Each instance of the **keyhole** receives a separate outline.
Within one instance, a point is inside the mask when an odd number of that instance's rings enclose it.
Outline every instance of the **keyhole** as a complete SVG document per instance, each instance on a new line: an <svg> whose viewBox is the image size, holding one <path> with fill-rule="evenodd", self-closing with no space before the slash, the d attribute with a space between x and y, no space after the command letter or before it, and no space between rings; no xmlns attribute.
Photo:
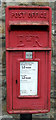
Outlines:
<svg viewBox="0 0 56 120"><path fill-rule="evenodd" d="M17 85L17 81L16 79L16 83Z"/></svg>

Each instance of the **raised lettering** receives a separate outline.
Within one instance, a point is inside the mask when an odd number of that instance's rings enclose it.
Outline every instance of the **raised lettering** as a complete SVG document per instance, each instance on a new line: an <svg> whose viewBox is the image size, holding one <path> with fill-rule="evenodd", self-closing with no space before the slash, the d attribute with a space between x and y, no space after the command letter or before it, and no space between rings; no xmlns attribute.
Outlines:
<svg viewBox="0 0 56 120"><path fill-rule="evenodd" d="M11 14L11 18L26 18L24 17L33 18L46 18L47 17L47 13L42 11L40 12L41 11L37 12L12 12Z"/></svg>
<svg viewBox="0 0 56 120"><path fill-rule="evenodd" d="M23 35L18 35L16 36L17 38L17 46L24 46Z"/></svg>
<svg viewBox="0 0 56 120"><path fill-rule="evenodd" d="M40 46L38 47L42 47L41 42L40 44L39 37L38 36L34 36L33 47Z"/></svg>
<svg viewBox="0 0 56 120"><path fill-rule="evenodd" d="M14 16L14 12L12 12L11 15L12 18Z"/></svg>
<svg viewBox="0 0 56 120"><path fill-rule="evenodd" d="M46 18L46 14L47 15L45 11L44 13L44 18Z"/></svg>
<svg viewBox="0 0 56 120"><path fill-rule="evenodd" d="M40 18L43 18L44 14L43 16L43 12L40 13Z"/></svg>

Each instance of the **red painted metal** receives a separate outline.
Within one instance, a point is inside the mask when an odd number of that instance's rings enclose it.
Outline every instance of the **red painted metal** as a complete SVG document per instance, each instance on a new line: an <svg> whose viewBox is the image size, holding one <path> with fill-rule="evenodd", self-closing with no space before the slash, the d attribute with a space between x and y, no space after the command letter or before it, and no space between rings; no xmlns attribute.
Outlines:
<svg viewBox="0 0 56 120"><path fill-rule="evenodd" d="M7 88L7 112L11 114L14 113L42 113L49 112L50 110L50 90L51 72L51 8L46 6L47 7L27 6L10 6L6 8L6 70ZM20 62L23 61L37 61L38 63L38 95L36 96L20 96ZM30 51L33 53L33 57L30 59L26 59L26 51ZM17 79L17 83L16 81Z"/></svg>

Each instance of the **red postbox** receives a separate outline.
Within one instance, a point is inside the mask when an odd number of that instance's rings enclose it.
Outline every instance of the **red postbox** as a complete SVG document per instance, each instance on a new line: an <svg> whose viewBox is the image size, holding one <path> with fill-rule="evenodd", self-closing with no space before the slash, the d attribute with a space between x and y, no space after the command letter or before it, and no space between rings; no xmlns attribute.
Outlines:
<svg viewBox="0 0 56 120"><path fill-rule="evenodd" d="M42 113L49 112L50 110L50 89L51 71L51 9L50 7L24 6L10 6L6 8L6 69L7 87L7 109L8 113Z"/></svg>

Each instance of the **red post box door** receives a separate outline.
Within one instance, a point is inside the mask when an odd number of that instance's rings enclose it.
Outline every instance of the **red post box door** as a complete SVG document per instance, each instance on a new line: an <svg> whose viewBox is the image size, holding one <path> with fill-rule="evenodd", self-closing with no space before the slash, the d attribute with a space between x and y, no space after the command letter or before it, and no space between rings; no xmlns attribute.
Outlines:
<svg viewBox="0 0 56 120"><path fill-rule="evenodd" d="M22 50L21 52L17 52L15 53L17 54L13 53L13 109L16 110L23 110L24 112L24 109L26 113L31 112L39 112L43 111L42 112L46 111L47 112L49 108L50 101L49 100L49 76L48 78L49 74L49 68L50 70L49 65L50 61L49 56L50 52L48 51L32 51L32 59L28 60L26 57L26 51L23 52ZM32 80L31 78L32 76ZM30 52L29 53L30 55Z"/></svg>

